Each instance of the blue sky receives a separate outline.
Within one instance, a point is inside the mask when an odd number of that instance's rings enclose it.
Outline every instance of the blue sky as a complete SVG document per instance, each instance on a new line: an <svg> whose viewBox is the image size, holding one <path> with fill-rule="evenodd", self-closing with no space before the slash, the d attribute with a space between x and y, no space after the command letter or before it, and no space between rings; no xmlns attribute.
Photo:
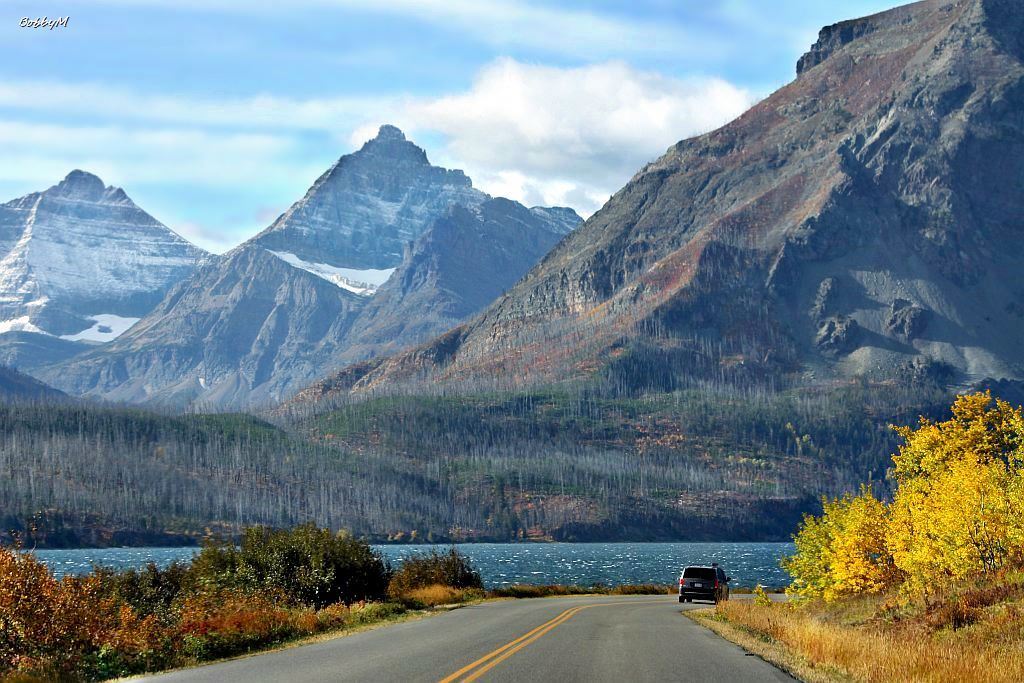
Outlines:
<svg viewBox="0 0 1024 683"><path fill-rule="evenodd" d="M54 184L74 167L89 170L122 187L146 210L197 244L219 253L255 233L304 193L313 180L341 155L354 150L384 121L398 124L436 163L464 169L482 189L533 204L567 204L588 215L637 170L677 140L715 128L793 78L795 63L825 24L886 9L892 1L740 0L527 3L507 0L70 0L55 3L3 0L0 4L0 202ZM67 27L50 30L19 27L22 17L39 17L44 7L51 16L70 16Z"/></svg>

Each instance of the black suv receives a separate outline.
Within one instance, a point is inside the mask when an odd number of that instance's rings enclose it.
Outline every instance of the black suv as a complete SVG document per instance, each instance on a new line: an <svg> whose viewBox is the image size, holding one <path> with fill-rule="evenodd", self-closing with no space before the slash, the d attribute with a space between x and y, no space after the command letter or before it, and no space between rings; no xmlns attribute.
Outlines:
<svg viewBox="0 0 1024 683"><path fill-rule="evenodd" d="M684 569L679 579L679 602L690 602L696 599L717 602L729 599L729 589L728 584L731 580L716 562L709 566L689 566Z"/></svg>

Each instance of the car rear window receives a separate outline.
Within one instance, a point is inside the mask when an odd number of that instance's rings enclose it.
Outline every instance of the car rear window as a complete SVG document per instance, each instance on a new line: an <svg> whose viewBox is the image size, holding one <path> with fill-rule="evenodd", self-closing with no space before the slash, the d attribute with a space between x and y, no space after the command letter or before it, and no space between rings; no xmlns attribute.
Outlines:
<svg viewBox="0 0 1024 683"><path fill-rule="evenodd" d="M688 567L684 569L683 577L688 578L714 580L716 577L715 569L702 567Z"/></svg>

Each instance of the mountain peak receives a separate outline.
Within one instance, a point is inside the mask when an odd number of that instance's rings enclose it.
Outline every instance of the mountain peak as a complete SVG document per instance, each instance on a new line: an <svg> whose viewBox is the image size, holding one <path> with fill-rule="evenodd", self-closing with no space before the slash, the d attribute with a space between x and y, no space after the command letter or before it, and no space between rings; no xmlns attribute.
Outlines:
<svg viewBox="0 0 1024 683"><path fill-rule="evenodd" d="M861 41L865 46L864 54L876 56L888 50L897 50L915 40L919 40L944 23L948 28L948 19L958 16L975 18L981 14L1001 11L1001 7L1006 4L1005 0L961 0L957 3L944 0L921 0L864 17L839 22L822 28L817 40L799 60L797 66L797 77L842 51L850 44ZM882 33L868 41L861 40L877 32ZM1011 11L1016 14L1016 7Z"/></svg>
<svg viewBox="0 0 1024 683"><path fill-rule="evenodd" d="M492 381L503 387L579 378L584 372L632 391L667 391L705 381L799 386L857 377L883 381L910 376L940 383L1024 377L1024 351L1006 341L1024 334L1024 316L1004 315L1019 306L1018 275L1024 259L1018 232L1024 204L1017 187L1024 165L1024 47L1020 0L926 0L879 14L826 27L801 63L799 77L720 130L681 142L643 170L514 287L461 329L457 340L443 338L387 360L356 386L383 389L411 383Z"/></svg>
<svg viewBox="0 0 1024 683"><path fill-rule="evenodd" d="M404 141L407 139L403 132L396 126L389 124L382 124L379 129L375 140L389 140Z"/></svg>
<svg viewBox="0 0 1024 683"><path fill-rule="evenodd" d="M104 183L98 176L75 168L61 182L52 189L54 193L61 196L97 200L102 196L106 188Z"/></svg>
<svg viewBox="0 0 1024 683"><path fill-rule="evenodd" d="M204 254L133 203L120 188L108 186L96 175L76 169L55 185L0 206L0 361L25 367L63 358L87 344L107 342L149 311L173 284L188 276ZM7 332L19 332L29 335L24 344Z"/></svg>
<svg viewBox="0 0 1024 683"><path fill-rule="evenodd" d="M424 166L430 165L425 151L414 143L408 140L400 129L390 124L384 124L379 129L377 136L365 143L359 152L360 155L378 157L385 157L390 160L410 162L415 165Z"/></svg>

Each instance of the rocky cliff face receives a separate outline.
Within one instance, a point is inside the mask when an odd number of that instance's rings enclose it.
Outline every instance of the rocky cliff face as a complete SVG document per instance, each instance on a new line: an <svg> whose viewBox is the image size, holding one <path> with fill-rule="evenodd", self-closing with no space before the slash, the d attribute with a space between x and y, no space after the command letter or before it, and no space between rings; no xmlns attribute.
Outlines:
<svg viewBox="0 0 1024 683"><path fill-rule="evenodd" d="M106 346L79 356L62 365L41 370L40 376L80 393L126 402L156 401L177 405L196 403L211 407L236 407L277 398L275 393L295 382L311 382L317 378L316 366L330 358L332 340L342 339L364 300L359 296L315 275L294 267L262 248L240 248L199 269L194 276L172 289L164 300L128 333Z"/></svg>
<svg viewBox="0 0 1024 683"><path fill-rule="evenodd" d="M68 392L124 401L196 405L211 409L251 407L279 400L331 371L346 359L372 357L384 350L397 350L441 332L479 310L522 275L580 218L567 209L527 209L513 202L492 199L474 188L463 173L431 166L425 154L394 127L386 126L359 151L341 158L300 200L263 232L221 258L213 259L176 287L129 332L107 346L40 370L38 375Z"/></svg>
<svg viewBox="0 0 1024 683"><path fill-rule="evenodd" d="M56 186L0 205L0 354L5 362L33 364L79 350L86 344L110 341L145 314L164 296L169 287L188 276L207 254L180 237L137 206L120 188L108 187L96 176L75 170Z"/></svg>
<svg viewBox="0 0 1024 683"><path fill-rule="evenodd" d="M411 347L453 327L487 306L524 275L582 220L570 209L529 209L516 202L497 197L470 209L456 204L418 240L410 245L402 264L391 278L363 308L335 361L338 366Z"/></svg>
<svg viewBox="0 0 1024 683"><path fill-rule="evenodd" d="M432 222L455 204L474 208L489 197L472 186L471 180L461 171L432 166L423 150L408 140L397 127L386 125L356 153L343 157L314 183L306 195L264 231L252 239L251 243L276 252L293 254L305 262L356 270L382 270L396 268L401 261L405 244L420 236Z"/></svg>
<svg viewBox="0 0 1024 683"><path fill-rule="evenodd" d="M426 374L433 380L493 377L509 383L556 380L601 373L617 382L671 387L690 381L813 383L854 376L891 378L909 369L958 382L983 377L1012 378L1024 375L1024 353L1017 341L1024 333L1024 195L1020 191L1024 179L1024 12L1008 0L930 0L827 29L800 65L798 78L722 129L679 143L643 170L509 292L472 321L436 342L368 369L356 388L387 386Z"/></svg>

